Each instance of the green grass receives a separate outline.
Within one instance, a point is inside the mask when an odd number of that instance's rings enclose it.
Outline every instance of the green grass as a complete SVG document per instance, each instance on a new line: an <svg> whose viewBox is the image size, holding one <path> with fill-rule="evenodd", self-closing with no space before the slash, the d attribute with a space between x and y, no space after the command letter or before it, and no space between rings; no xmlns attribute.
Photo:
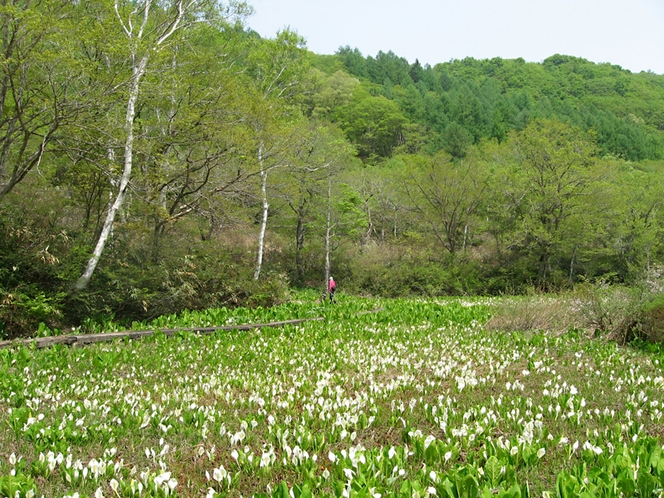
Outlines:
<svg viewBox="0 0 664 498"><path fill-rule="evenodd" d="M437 496L575 496L592 491L597 496L658 495L664 481L664 461L661 457L664 383L660 355L587 338L578 333L550 336L543 332L486 331L490 301L436 300L360 300L341 295L336 306L322 305L311 298L270 310L217 310L164 319L162 326L222 325L230 319L248 323L321 315L327 320L271 329L221 332L206 337L185 333L168 338L158 334L140 341L123 341L74 348L0 350L0 460L0 496L26 496L30 489L37 496L166 496L199 497L208 495L333 496L423 496L435 492Z"/></svg>

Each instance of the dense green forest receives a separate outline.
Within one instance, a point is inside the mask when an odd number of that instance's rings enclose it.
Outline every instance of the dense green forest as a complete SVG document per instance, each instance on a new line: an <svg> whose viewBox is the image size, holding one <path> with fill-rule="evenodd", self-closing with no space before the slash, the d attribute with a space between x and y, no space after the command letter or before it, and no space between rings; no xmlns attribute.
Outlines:
<svg viewBox="0 0 664 498"><path fill-rule="evenodd" d="M212 1L11 0L0 7L3 31L0 68L0 335L32 334L40 324L61 329L111 319L128 322L193 308L279 303L291 287L322 287L331 271L343 291L387 296L519 293L532 288L548 291L568 288L582 281L634 283L664 270L662 199L664 195L664 75L634 72L557 53L539 63L500 59L465 59L424 66L390 52L367 56L348 46L331 55L311 54L301 37L287 30L268 40L243 27L250 5Z"/></svg>

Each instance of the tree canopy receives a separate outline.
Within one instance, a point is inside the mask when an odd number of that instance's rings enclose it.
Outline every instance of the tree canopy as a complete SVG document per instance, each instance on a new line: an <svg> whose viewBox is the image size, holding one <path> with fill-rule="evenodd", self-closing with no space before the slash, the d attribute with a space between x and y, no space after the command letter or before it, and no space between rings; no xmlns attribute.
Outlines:
<svg viewBox="0 0 664 498"><path fill-rule="evenodd" d="M385 51L369 57L347 46L330 55L311 54L301 37L287 29L266 40L241 24L252 9L242 2L219 3L201 0L68 2L64 0L12 1L0 7L3 26L0 105L0 336L32 333L41 322L47 327L84 326L112 318L129 322L189 309L243 304L266 305L283 299L290 286L322 288L330 270L343 290L387 295L519 292L533 287L552 291L597 278L629 284L663 268L664 120L664 77L557 54L537 64L518 59L458 60L428 66Z"/></svg>

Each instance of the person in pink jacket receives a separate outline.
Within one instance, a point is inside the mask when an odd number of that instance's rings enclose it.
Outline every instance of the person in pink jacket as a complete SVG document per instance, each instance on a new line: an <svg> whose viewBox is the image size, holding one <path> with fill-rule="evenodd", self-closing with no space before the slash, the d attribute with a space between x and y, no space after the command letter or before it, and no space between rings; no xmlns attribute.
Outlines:
<svg viewBox="0 0 664 498"><path fill-rule="evenodd" d="M329 281L329 286L328 286L330 302L336 302L334 298L335 293L336 289L336 284L332 276L330 276Z"/></svg>

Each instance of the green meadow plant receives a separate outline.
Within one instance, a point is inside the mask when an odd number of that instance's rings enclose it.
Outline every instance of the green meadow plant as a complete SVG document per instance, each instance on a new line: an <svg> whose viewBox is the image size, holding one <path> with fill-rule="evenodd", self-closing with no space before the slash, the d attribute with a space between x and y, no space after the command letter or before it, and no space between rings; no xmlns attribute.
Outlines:
<svg viewBox="0 0 664 498"><path fill-rule="evenodd" d="M138 341L124 340L81 347L17 348L0 351L0 468L0 496L91 497L211 497L216 496L299 497L401 497L660 496L664 489L663 419L664 375L659 351L627 348L574 331L564 334L532 331L486 330L495 299L357 299L339 294L336 306L307 298L271 309L212 310L162 318L158 327L261 323L307 317L324 318L280 327L217 331L209 336L185 332L168 337L162 332Z"/></svg>

